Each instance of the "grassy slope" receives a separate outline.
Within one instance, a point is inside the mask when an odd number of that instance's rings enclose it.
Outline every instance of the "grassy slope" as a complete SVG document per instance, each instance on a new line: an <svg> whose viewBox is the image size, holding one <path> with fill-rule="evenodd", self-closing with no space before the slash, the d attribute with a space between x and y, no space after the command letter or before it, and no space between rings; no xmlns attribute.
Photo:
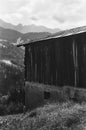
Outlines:
<svg viewBox="0 0 86 130"><path fill-rule="evenodd" d="M2 117L1 118L0 125L0 129L6 128L6 130L10 130L8 129L15 130L21 130L19 129L26 130L58 130L85 130L86 128L86 103L79 104L75 104L72 102L69 102L65 103L54 103L48 104L42 107L36 109L31 112L27 112L26 114L13 115Z"/></svg>

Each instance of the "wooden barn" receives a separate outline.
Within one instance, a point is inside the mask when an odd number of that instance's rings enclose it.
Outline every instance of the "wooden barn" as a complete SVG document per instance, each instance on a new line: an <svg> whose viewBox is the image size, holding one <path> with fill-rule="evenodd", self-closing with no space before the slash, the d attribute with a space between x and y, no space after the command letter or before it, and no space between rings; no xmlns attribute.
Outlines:
<svg viewBox="0 0 86 130"><path fill-rule="evenodd" d="M28 109L29 108L34 108L41 104L41 103L45 102L45 99L50 99L58 100L62 98L65 99L65 97L68 93L68 97L75 98L73 99L77 98L77 100L85 100L86 102L86 89L85 90L84 88L86 88L86 26L75 28L69 30L61 31L55 34L53 34L49 36L42 39L37 39L32 41L32 40L28 42L23 44L19 44L18 46L24 46L25 48L25 57L24 61L25 67L25 103ZM71 86L69 90L65 89L65 95L64 92L64 88L66 88L62 86ZM33 83L35 85L33 85L29 83ZM82 90L80 89L82 88L84 89Z"/></svg>
<svg viewBox="0 0 86 130"><path fill-rule="evenodd" d="M85 88L86 86L86 26L82 27L74 28L73 29L62 31L55 34L53 34L48 37L46 37L42 39L37 39L28 43L26 43L18 45L19 46L24 46L25 48L25 82L31 82L40 83L58 86L63 86L68 85L70 86L81 87Z"/></svg>

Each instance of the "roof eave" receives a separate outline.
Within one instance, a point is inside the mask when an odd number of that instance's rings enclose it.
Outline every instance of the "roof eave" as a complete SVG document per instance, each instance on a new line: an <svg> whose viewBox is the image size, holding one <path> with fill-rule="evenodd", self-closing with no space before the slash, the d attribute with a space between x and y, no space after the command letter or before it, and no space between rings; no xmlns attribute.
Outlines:
<svg viewBox="0 0 86 130"><path fill-rule="evenodd" d="M17 47L29 45L29 44L39 42L48 40L53 39L65 37L76 35L83 33L85 33L86 31L86 27L85 25L85 29L84 29L74 32L73 31L69 33L70 32L66 32L71 30L78 29L76 28L65 31L61 31L57 33L59 34L55 35L52 35L41 39L35 40L31 40L27 42L23 43L17 45ZM84 27L83 26L83 28L84 28Z"/></svg>

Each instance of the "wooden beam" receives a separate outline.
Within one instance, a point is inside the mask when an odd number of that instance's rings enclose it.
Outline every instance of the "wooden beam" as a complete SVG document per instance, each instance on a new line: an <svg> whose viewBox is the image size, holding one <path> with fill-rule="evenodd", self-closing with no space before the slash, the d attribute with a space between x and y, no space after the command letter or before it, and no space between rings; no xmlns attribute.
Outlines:
<svg viewBox="0 0 86 130"><path fill-rule="evenodd" d="M78 55L77 44L75 40L73 40L73 58L75 71L75 87L78 87L78 81L79 79L78 76L79 78L78 73Z"/></svg>

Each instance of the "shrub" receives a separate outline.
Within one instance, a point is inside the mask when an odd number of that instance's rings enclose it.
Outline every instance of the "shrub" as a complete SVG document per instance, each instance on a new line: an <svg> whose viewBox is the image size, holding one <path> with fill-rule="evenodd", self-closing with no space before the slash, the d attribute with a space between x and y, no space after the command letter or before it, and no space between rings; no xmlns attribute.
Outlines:
<svg viewBox="0 0 86 130"><path fill-rule="evenodd" d="M12 102L8 105L7 110L7 114L13 114L22 113L23 111L23 105L21 104L16 104Z"/></svg>
<svg viewBox="0 0 86 130"><path fill-rule="evenodd" d="M9 114L22 113L23 112L23 108L25 104L24 99L25 101L25 97L23 96L25 96L24 89L21 88L17 89L14 88L13 90L12 88L8 95L4 95L1 97L0 98L0 115L5 115Z"/></svg>

